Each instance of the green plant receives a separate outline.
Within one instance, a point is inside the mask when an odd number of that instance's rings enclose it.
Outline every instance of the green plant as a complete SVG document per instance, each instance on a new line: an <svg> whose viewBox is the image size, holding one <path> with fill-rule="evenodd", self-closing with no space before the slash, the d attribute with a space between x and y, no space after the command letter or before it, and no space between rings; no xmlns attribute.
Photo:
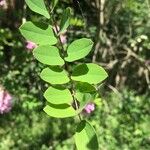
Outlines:
<svg viewBox="0 0 150 150"><path fill-rule="evenodd" d="M44 111L51 117L62 118L73 117L79 115L80 122L77 127L75 135L75 142L78 150L86 150L84 149L98 150L98 142L96 134L94 129L87 120L82 119L81 113L85 106L97 96L97 92L96 85L101 82L107 78L107 74L104 69L96 64L90 63L86 63L73 66L68 65L75 61L83 58L88 55L91 50L93 46L93 42L90 39L84 38L79 39L74 41L65 49L61 40L60 36L68 27L71 14L71 8L66 8L63 13L60 23L60 30L55 21L53 14L54 9L57 4L58 0L53 0L50 5L48 1L40 0L26 0L26 3L32 11L42 15L47 18L48 22L51 22L52 25L42 22L34 22L28 21L21 26L20 30L22 34L26 39L35 43L39 46L33 50L33 54L36 59L40 62L49 66L42 70L40 75L41 79L42 79L50 84L50 87L45 91L44 96L47 101L47 105L44 107ZM54 31L53 26L55 29Z"/></svg>

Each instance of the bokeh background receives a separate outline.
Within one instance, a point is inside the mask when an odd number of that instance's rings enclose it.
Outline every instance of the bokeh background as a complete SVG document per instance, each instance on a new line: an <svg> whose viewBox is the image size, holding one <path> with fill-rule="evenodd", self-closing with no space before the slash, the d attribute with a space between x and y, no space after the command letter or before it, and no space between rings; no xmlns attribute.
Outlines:
<svg viewBox="0 0 150 150"><path fill-rule="evenodd" d="M100 99L94 100L94 109L89 113L84 113L83 117L89 119L97 132L100 145L100 150L150 150L150 0L83 0L78 2L75 0L61 0L58 4L53 14L57 21L58 25L64 9L69 6L73 9L73 14L70 22L71 24L64 36L64 43L69 43L78 38L85 37L91 38L95 43L92 51L89 56L79 61L82 62L94 62L104 67L107 71L109 75L107 79L100 87ZM42 95L46 85L38 76L43 66L34 59L32 53L32 46L21 35L18 29L21 24L26 20L41 21L45 21L43 17L31 12L25 4L24 0L0 0L0 150L75 150L74 141L72 136L75 132L76 124L79 120L70 118L61 120L49 117L42 110L45 104L45 100Z"/></svg>

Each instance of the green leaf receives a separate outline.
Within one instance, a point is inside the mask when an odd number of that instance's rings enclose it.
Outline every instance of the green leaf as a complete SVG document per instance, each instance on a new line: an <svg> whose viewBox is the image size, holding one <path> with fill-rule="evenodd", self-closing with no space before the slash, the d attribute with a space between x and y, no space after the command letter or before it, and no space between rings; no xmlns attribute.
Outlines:
<svg viewBox="0 0 150 150"><path fill-rule="evenodd" d="M49 116L57 118L63 118L72 117L77 115L77 113L73 107L69 105L65 104L58 105L48 104L50 105L46 105L45 109L44 107L45 114L46 112Z"/></svg>
<svg viewBox="0 0 150 150"><path fill-rule="evenodd" d="M60 88L60 87L58 88L50 87L45 91L44 96L48 102L52 103L53 104L72 104L70 103L74 100L72 100L72 96L69 90L64 88Z"/></svg>
<svg viewBox="0 0 150 150"><path fill-rule="evenodd" d="M88 55L91 50L93 46L93 42L89 39L85 38L81 38L81 39L76 40L70 44L67 50L67 54L69 55L65 58L66 61L71 62L72 62L79 59L83 58Z"/></svg>
<svg viewBox="0 0 150 150"><path fill-rule="evenodd" d="M83 107L88 103L93 100L91 99L93 98L91 94L89 93L82 93L78 91L78 92L75 93L76 100L77 99L80 103L80 108L83 109L82 107Z"/></svg>
<svg viewBox="0 0 150 150"><path fill-rule="evenodd" d="M88 83L84 82L77 82L75 86L75 89L83 93L91 93L96 91L96 88L92 85Z"/></svg>
<svg viewBox="0 0 150 150"><path fill-rule="evenodd" d="M64 84L69 82L69 79L65 70L62 69L57 66L53 67L51 67L43 69L40 75L41 78L45 81L52 84Z"/></svg>
<svg viewBox="0 0 150 150"><path fill-rule="evenodd" d="M32 11L33 11L44 16L49 19L50 17L50 16L47 10L45 5L44 0L25 0L26 3Z"/></svg>
<svg viewBox="0 0 150 150"><path fill-rule="evenodd" d="M60 24L60 32L58 33L63 33L68 27L70 23L70 21L71 9L70 8L66 8L66 10L64 10Z"/></svg>
<svg viewBox="0 0 150 150"><path fill-rule="evenodd" d="M48 45L53 45L57 43L57 41L56 37L55 37L51 26L48 25L43 23L33 23L29 21L27 22L22 25L21 24L20 30L21 34L28 40L33 42L37 44L43 45L50 44Z"/></svg>
<svg viewBox="0 0 150 150"><path fill-rule="evenodd" d="M86 106L88 103L94 102L95 98L95 92L94 94L88 93L86 93L76 92L75 95L76 98L79 102L80 103L78 111L79 113L82 112L82 111Z"/></svg>
<svg viewBox="0 0 150 150"><path fill-rule="evenodd" d="M108 75L107 74L105 70L101 67L96 64L90 63L86 64L81 64L75 67L73 71L72 76L71 75L72 80L84 82L87 82L91 84L96 84L101 82L106 79Z"/></svg>
<svg viewBox="0 0 150 150"><path fill-rule="evenodd" d="M58 48L53 46L47 45L42 45L38 47L33 50L33 54L35 58L39 61L44 64L51 65L63 65L64 63L63 59L60 57Z"/></svg>
<svg viewBox="0 0 150 150"><path fill-rule="evenodd" d="M82 93L78 91L78 92L75 93L75 95L76 99L80 102L84 102L84 105L86 105L86 103L89 103L87 102L92 101L92 95L89 93Z"/></svg>
<svg viewBox="0 0 150 150"><path fill-rule="evenodd" d="M98 141L97 136L95 132L95 130L90 124L90 123L84 120L80 122L76 130L75 136L73 137L75 137L75 141L77 149L80 150L98 150Z"/></svg>
<svg viewBox="0 0 150 150"><path fill-rule="evenodd" d="M90 102L94 100L94 98L96 91L95 87L88 83L82 82L78 82L75 87L76 90L75 95L76 99L80 102L80 108L79 106L80 111L82 111L86 105Z"/></svg>

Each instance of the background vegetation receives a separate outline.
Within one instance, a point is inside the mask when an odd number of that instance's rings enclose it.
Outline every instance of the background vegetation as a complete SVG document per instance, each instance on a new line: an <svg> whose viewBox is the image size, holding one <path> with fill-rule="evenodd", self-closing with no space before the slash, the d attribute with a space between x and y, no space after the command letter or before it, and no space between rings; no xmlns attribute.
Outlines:
<svg viewBox="0 0 150 150"><path fill-rule="evenodd" d="M71 25L66 34L69 43L75 39L84 36L92 38L95 43L92 53L87 58L80 60L83 62L95 62L105 68L109 74L109 77L100 89L101 99L95 101L96 110L89 115L83 114L85 118L89 118L97 131L101 150L150 150L150 99L149 95L150 91L150 4L148 0L82 0L80 3L75 0L61 0L53 16L59 21L64 8L68 6L72 7L73 11L73 15L71 19ZM42 95L46 85L39 79L38 75L43 67L42 65L35 61L32 55L32 50L26 49L26 42L20 34L18 28L23 21L31 19L37 21L44 21L42 17L37 16L27 8L23 0L6 0L4 4L0 6L0 85L13 96L12 110L8 113L0 114L0 150L39 150L69 150L74 149L74 141L71 137L75 129L71 124L76 124L77 120L69 119L59 120L49 117L42 111L45 101Z"/></svg>

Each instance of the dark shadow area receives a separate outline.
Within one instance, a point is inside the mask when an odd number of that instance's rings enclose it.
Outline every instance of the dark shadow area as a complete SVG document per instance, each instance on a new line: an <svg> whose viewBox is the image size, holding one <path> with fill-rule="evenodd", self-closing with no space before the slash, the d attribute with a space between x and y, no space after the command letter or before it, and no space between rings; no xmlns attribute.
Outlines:
<svg viewBox="0 0 150 150"><path fill-rule="evenodd" d="M64 70L58 66L51 66L49 67L52 71L57 72L62 72Z"/></svg>
<svg viewBox="0 0 150 150"><path fill-rule="evenodd" d="M79 76L87 74L89 70L86 64L80 64L82 65L78 65L74 70L72 76Z"/></svg>
<svg viewBox="0 0 150 150"><path fill-rule="evenodd" d="M52 104L48 102L47 104L51 107L55 108L56 109L63 109L61 110L66 109L71 106L67 104Z"/></svg>
<svg viewBox="0 0 150 150"><path fill-rule="evenodd" d="M86 125L86 121L84 120L82 121L81 121L76 130L76 132L80 132L84 129Z"/></svg>
<svg viewBox="0 0 150 150"><path fill-rule="evenodd" d="M48 24L47 24L43 22L32 22L35 26L44 30L46 30L48 28Z"/></svg>
<svg viewBox="0 0 150 150"><path fill-rule="evenodd" d="M98 145L97 136L95 134L91 139L89 143L87 144L87 148L90 150L100 150L98 149Z"/></svg>

